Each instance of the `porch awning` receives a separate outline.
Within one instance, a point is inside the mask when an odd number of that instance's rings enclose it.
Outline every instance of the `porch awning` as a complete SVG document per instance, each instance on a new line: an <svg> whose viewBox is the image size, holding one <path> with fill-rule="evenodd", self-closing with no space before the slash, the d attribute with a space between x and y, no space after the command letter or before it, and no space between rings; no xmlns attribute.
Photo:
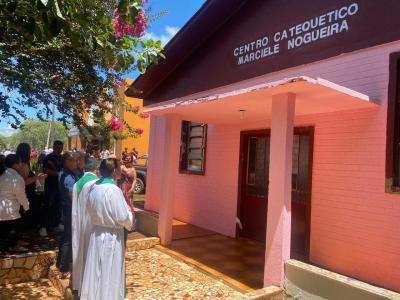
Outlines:
<svg viewBox="0 0 400 300"><path fill-rule="evenodd" d="M371 101L369 96L320 78L312 78L305 76L300 76L282 80L250 86L223 93L217 93L204 97L192 98L166 103L160 105L147 107L146 111L154 115L163 115L172 113L177 114L188 120L207 123L226 123L237 122L240 118L240 111L245 110L245 119L250 119L254 121L269 119L271 114L272 95L286 93L292 93L296 94L296 104L295 115L307 115L373 107L377 105Z"/></svg>

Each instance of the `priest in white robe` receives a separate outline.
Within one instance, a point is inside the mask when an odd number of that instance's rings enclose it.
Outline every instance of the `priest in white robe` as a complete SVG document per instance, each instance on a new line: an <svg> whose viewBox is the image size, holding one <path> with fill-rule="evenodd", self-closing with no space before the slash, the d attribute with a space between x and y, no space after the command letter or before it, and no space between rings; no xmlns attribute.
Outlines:
<svg viewBox="0 0 400 300"><path fill-rule="evenodd" d="M93 184L88 192L87 208L92 227L84 271L81 292L81 300L124 300L125 251L124 240L124 228L131 230L134 223L134 216L126 202L122 192L115 184L114 180L118 179L121 173L119 161L115 159L107 159L102 161L100 168L100 173L102 177Z"/></svg>
<svg viewBox="0 0 400 300"><path fill-rule="evenodd" d="M85 163L85 172L82 178L79 179L74 186L73 192L72 215L72 255L73 259L72 270L72 289L80 294L87 251L91 230L91 225L89 221L89 217L86 206L88 197L88 192L91 186L98 178L97 173L101 160L89 157Z"/></svg>

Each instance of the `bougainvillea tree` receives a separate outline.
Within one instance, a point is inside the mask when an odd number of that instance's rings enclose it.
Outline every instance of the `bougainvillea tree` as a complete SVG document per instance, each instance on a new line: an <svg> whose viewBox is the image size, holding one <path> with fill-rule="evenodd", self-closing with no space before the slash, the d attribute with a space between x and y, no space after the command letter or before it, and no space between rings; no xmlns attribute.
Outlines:
<svg viewBox="0 0 400 300"><path fill-rule="evenodd" d="M117 91L124 84L121 80L123 74L136 70L144 73L148 65L163 57L161 42L142 38L152 18L157 17L152 15L145 0L0 0L0 117L16 127L26 116L26 109L35 110L39 119L47 119L51 113L52 105L56 107L61 116L60 121L82 127L86 123L89 113L100 121L113 114L113 110L118 101Z"/></svg>

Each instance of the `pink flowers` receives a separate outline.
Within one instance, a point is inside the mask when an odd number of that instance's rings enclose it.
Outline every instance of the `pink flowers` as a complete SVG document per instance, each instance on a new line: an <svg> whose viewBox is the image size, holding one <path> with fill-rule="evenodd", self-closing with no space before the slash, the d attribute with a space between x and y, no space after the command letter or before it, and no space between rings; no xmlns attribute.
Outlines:
<svg viewBox="0 0 400 300"><path fill-rule="evenodd" d="M138 113L139 112L141 107L138 105L134 107L133 106L133 111L134 113Z"/></svg>
<svg viewBox="0 0 400 300"><path fill-rule="evenodd" d="M115 82L114 87L118 89L119 88L123 86L123 82L120 80L119 80Z"/></svg>
<svg viewBox="0 0 400 300"><path fill-rule="evenodd" d="M144 131L142 128L137 128L134 130L135 134L141 135Z"/></svg>
<svg viewBox="0 0 400 300"><path fill-rule="evenodd" d="M139 116L141 117L139 118L145 119L149 118L149 114L145 112L143 114L142 112Z"/></svg>
<svg viewBox="0 0 400 300"><path fill-rule="evenodd" d="M108 121L111 126L112 131L117 131L122 128L123 128L123 124L121 122L114 118L112 118Z"/></svg>
<svg viewBox="0 0 400 300"><path fill-rule="evenodd" d="M147 17L144 9L140 8L135 18L135 24L130 24L124 21L120 18L120 14L117 8L114 12L114 17L112 21L115 38L118 40L122 39L126 35L133 36L138 38L142 36L148 26L147 21ZM142 0L142 4L146 2L147 0L143 1Z"/></svg>

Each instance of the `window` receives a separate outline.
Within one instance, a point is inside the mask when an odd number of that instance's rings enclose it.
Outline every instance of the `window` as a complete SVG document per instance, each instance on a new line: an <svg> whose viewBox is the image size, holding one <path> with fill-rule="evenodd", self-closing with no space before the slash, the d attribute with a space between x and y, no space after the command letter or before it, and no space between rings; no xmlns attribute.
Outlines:
<svg viewBox="0 0 400 300"><path fill-rule="evenodd" d="M386 192L400 192L400 53L393 53L390 57L389 73L390 79L389 78L387 125L387 137L386 160Z"/></svg>
<svg viewBox="0 0 400 300"><path fill-rule="evenodd" d="M205 171L206 142L207 130L207 125L205 124L198 123L186 121L182 121L181 141L180 160L180 173L189 173L193 174L204 175Z"/></svg>

